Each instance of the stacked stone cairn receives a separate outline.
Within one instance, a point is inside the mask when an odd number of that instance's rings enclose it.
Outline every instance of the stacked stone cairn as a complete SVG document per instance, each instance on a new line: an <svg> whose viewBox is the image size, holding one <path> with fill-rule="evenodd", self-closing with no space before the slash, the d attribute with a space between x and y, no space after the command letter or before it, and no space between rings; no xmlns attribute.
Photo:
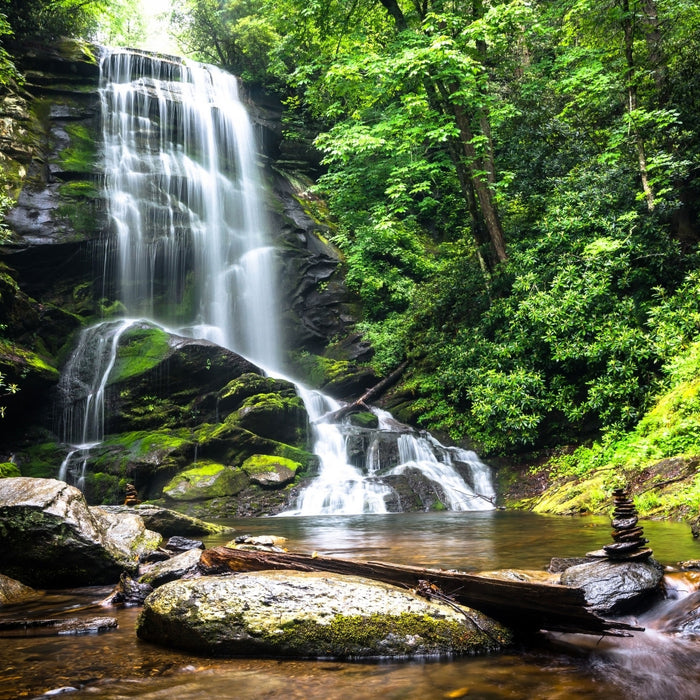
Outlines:
<svg viewBox="0 0 700 700"><path fill-rule="evenodd" d="M138 498L138 494L136 488L131 484L127 484L126 489L126 495L124 505L131 506L137 505L142 502Z"/></svg>
<svg viewBox="0 0 700 700"><path fill-rule="evenodd" d="M613 492L614 506L612 524L613 529L612 534L614 543L602 547L608 558L618 561L635 561L648 559L652 555L652 550L643 546L649 542L643 535L643 528L639 526L637 512L633 502L628 496L625 488L618 488Z"/></svg>

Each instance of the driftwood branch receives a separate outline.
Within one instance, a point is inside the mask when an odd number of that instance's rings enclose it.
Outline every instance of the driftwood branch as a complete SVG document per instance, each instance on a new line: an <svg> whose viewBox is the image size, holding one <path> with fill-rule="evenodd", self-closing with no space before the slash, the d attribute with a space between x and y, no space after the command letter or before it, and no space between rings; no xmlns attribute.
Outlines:
<svg viewBox="0 0 700 700"><path fill-rule="evenodd" d="M367 402L383 393L388 388L396 382L408 365L408 361L405 361L400 365L386 377L365 392L361 397L333 412L324 415L320 420L332 422L337 421L346 415L361 410L369 410Z"/></svg>
<svg viewBox="0 0 700 700"><path fill-rule="evenodd" d="M629 636L629 631L642 629L623 622L608 620L597 615L587 604L582 590L558 585L497 579L459 572L399 565L380 562L363 562L301 554L238 550L225 547L217 547L203 551L198 567L207 574L254 571L274 569L325 572L359 576L415 590L421 581L428 581L439 587L444 594L459 604L474 608L518 630L547 630L613 636Z"/></svg>

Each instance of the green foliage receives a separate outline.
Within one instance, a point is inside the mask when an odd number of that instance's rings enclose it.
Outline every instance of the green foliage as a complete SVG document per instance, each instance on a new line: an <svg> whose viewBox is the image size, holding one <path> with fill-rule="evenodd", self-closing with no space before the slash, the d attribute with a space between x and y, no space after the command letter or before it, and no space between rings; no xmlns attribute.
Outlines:
<svg viewBox="0 0 700 700"><path fill-rule="evenodd" d="M199 60L216 63L249 81L268 82L270 77L268 70L270 52L281 39L273 26L260 11L260 5L252 0L187 0L173 8L170 20L171 29L186 52Z"/></svg>
<svg viewBox="0 0 700 700"><path fill-rule="evenodd" d="M14 383L7 383L5 375L0 371L0 398L8 396L17 393L19 389L18 385ZM4 406L0 406L0 418L5 417L6 407Z"/></svg>
<svg viewBox="0 0 700 700"><path fill-rule="evenodd" d="M17 477L21 476L20 470L17 465L11 462L4 462L0 464L0 478L6 478Z"/></svg>
<svg viewBox="0 0 700 700"><path fill-rule="evenodd" d="M30 37L37 37L52 41L62 37L97 39L111 43L136 43L145 35L141 9L141 0L0 0L0 16L3 12L15 37L20 40Z"/></svg>
<svg viewBox="0 0 700 700"><path fill-rule="evenodd" d="M0 95L5 89L23 81L15 66L11 56L2 45L4 40L3 37L11 37L13 34L13 30L6 16L3 12L3 6L0 2ZM0 201L0 218L3 213L3 205ZM0 228L0 238L3 232Z"/></svg>
<svg viewBox="0 0 700 700"><path fill-rule="evenodd" d="M110 383L117 383L146 372L162 362L168 350L169 343L167 333L161 329L155 328L142 329L136 328L125 332L120 342L115 363L109 378Z"/></svg>

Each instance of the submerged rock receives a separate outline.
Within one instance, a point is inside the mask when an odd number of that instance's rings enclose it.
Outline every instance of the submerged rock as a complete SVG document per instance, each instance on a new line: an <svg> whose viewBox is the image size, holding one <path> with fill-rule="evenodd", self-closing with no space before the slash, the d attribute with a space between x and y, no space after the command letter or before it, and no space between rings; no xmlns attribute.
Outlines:
<svg viewBox="0 0 700 700"><path fill-rule="evenodd" d="M142 605L148 595L153 591L153 587L149 584L136 581L123 571L119 583L108 597L101 601L101 605L106 606L129 605Z"/></svg>
<svg viewBox="0 0 700 700"><path fill-rule="evenodd" d="M172 647L206 654L340 659L446 657L454 655L484 653L497 650L510 641L510 634L506 629L482 614L466 608L429 601L405 590L352 576L286 571L266 571L228 576L211 576L165 584L149 596L138 622L137 633L141 639Z"/></svg>
<svg viewBox="0 0 700 700"><path fill-rule="evenodd" d="M93 617L89 618L60 618L5 620L0 623L0 631L7 630L31 630L33 636L67 635L92 634L104 632L118 627L118 620L113 617Z"/></svg>
<svg viewBox="0 0 700 700"><path fill-rule="evenodd" d="M683 599L677 604L666 615L661 626L662 631L668 633L676 634L694 639L700 638L700 591L695 591Z"/></svg>
<svg viewBox="0 0 700 700"><path fill-rule="evenodd" d="M2 554L0 565L3 573L32 586L51 588L109 583L118 579L122 571L135 572L138 565L138 557L150 549L154 549L162 542L159 535L146 529L141 517L111 514L99 508L88 508L82 493L78 489L58 480L18 477L0 480L0 550Z"/></svg>
<svg viewBox="0 0 700 700"><path fill-rule="evenodd" d="M620 613L628 611L647 598L660 592L660 586L663 576L663 567L654 560L618 562L603 559L567 568L561 575L560 582L565 585L584 589L586 601L598 612L602 614Z"/></svg>

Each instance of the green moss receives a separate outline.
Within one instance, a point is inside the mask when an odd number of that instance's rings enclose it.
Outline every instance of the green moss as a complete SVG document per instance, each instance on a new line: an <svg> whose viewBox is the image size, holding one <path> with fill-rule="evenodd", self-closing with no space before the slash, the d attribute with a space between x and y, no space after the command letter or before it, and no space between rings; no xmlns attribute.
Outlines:
<svg viewBox="0 0 700 700"><path fill-rule="evenodd" d="M96 171L98 154L96 145L99 141L92 132L83 125L78 123L68 123L65 128L70 140L70 146L61 150L59 158L60 165L67 171L91 173Z"/></svg>
<svg viewBox="0 0 700 700"><path fill-rule="evenodd" d="M4 478L17 477L21 476L20 470L15 463L9 462L0 463L0 478Z"/></svg>
<svg viewBox="0 0 700 700"><path fill-rule="evenodd" d="M100 196L101 193L96 184L90 181L79 180L77 181L71 181L63 183L59 186L59 193L64 197L68 197L74 199L94 199Z"/></svg>
<svg viewBox="0 0 700 700"><path fill-rule="evenodd" d="M361 428L374 429L378 428L379 421L376 415L368 411L357 413L351 414L350 419L351 424Z"/></svg>
<svg viewBox="0 0 700 700"><path fill-rule="evenodd" d="M302 466L300 463L283 457L260 454L255 454L245 460L241 467L244 471L250 475L260 473L276 471L280 467L284 467L295 473Z"/></svg>
<svg viewBox="0 0 700 700"><path fill-rule="evenodd" d="M93 473L88 471L85 478L84 492L87 502L93 505L112 504L119 504L123 502L127 481L126 477L102 472Z"/></svg>
<svg viewBox="0 0 700 700"><path fill-rule="evenodd" d="M353 616L337 615L327 625L311 621L293 621L262 634L263 641L268 641L273 648L297 656L328 656L338 658L355 658L383 656L382 649L386 650L385 655L398 656L433 655L460 655L495 650L510 642L509 632L500 627L493 637L487 635L475 626L418 614L403 613L399 615L373 614L369 616Z"/></svg>
<svg viewBox="0 0 700 700"><path fill-rule="evenodd" d="M16 454L22 476L38 478L55 478L58 474L63 457L65 453L64 448L55 442L47 442L45 443L36 443Z"/></svg>
<svg viewBox="0 0 700 700"><path fill-rule="evenodd" d="M113 384L144 373L156 366L166 357L169 349L169 338L166 332L158 328L134 328L126 331L121 338L114 367L110 375L109 383Z"/></svg>
<svg viewBox="0 0 700 700"><path fill-rule="evenodd" d="M172 473L189 462L194 452L194 445L190 430L185 429L173 431L169 430L155 431L137 431L110 435L97 447L92 450L88 465L90 472L102 472L121 477L131 473L133 480L135 472L143 478L156 473Z"/></svg>
<svg viewBox="0 0 700 700"><path fill-rule="evenodd" d="M8 341L0 339L0 363L3 363L14 366L16 371L19 366L25 370L33 371L48 376L57 380L59 375L57 368L49 364L48 360L33 352Z"/></svg>
<svg viewBox="0 0 700 700"><path fill-rule="evenodd" d="M124 316L126 313L126 306L119 300L111 301L103 298L98 301L100 316L105 319Z"/></svg>
<svg viewBox="0 0 700 700"><path fill-rule="evenodd" d="M346 375L351 372L352 366L350 362L346 360L336 360L305 352L293 353L291 358L294 368L301 376L304 379L314 386L321 387L331 382L335 379Z"/></svg>
<svg viewBox="0 0 700 700"><path fill-rule="evenodd" d="M234 410L242 405L244 401L255 395L279 394L283 396L296 397L296 391L291 383L252 373L245 373L230 382L219 392L218 397L222 410Z"/></svg>

